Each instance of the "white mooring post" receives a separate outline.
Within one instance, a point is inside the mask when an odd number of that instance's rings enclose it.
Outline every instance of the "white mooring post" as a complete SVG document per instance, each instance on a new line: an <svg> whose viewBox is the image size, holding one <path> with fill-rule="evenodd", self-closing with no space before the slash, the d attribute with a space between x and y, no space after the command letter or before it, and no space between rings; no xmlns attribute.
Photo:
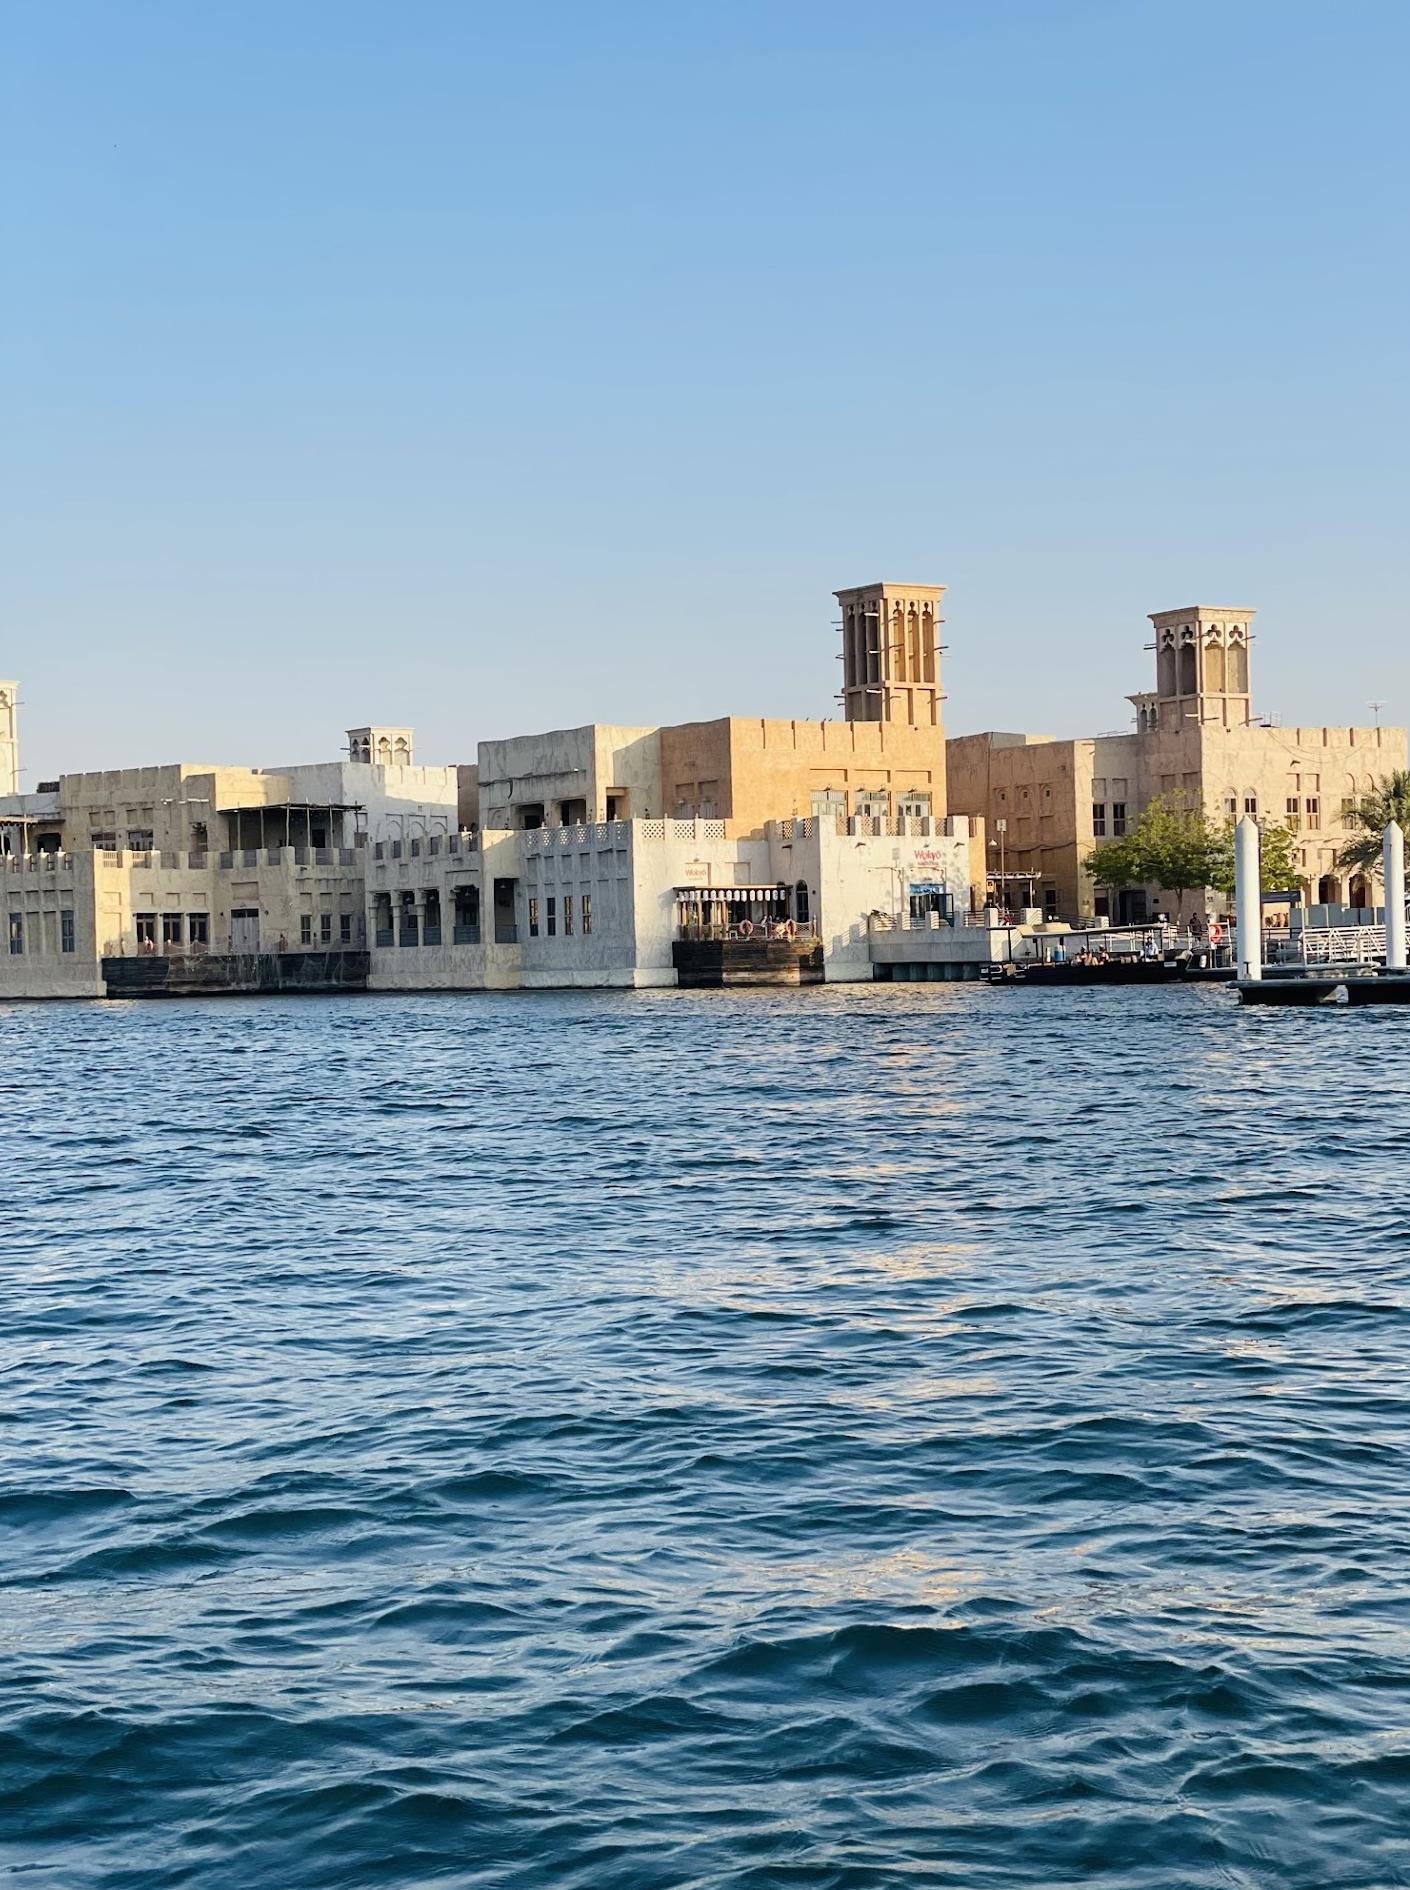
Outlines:
<svg viewBox="0 0 1410 1890"><path fill-rule="evenodd" d="M1386 965L1388 971L1404 971L1407 967L1407 948L1405 902L1405 836L1399 824L1392 821L1385 831L1383 842L1383 876L1386 922Z"/></svg>
<svg viewBox="0 0 1410 1890"><path fill-rule="evenodd" d="M1260 835L1256 822L1246 814L1238 823L1235 834L1235 901L1239 978L1255 982L1262 978L1263 963L1260 868Z"/></svg>

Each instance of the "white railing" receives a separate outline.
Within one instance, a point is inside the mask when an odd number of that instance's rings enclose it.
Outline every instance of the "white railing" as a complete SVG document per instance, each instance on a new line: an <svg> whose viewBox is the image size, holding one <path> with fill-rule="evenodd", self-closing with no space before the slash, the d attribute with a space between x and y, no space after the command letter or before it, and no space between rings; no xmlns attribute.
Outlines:
<svg viewBox="0 0 1410 1890"><path fill-rule="evenodd" d="M1386 953L1386 937L1384 925L1363 927L1323 928L1305 930L1298 935L1300 961L1307 964L1366 964L1384 961Z"/></svg>
<svg viewBox="0 0 1410 1890"><path fill-rule="evenodd" d="M685 819L649 819L554 826L547 825L522 831L521 837L525 852L541 852L589 846L624 846L634 831L643 842L668 840L695 841L720 840L725 839L726 825L722 819L701 817Z"/></svg>
<svg viewBox="0 0 1410 1890"><path fill-rule="evenodd" d="M756 923L747 921L731 924L710 921L688 922L677 926L677 939L682 940L736 940L740 942L769 942L814 941L820 936L817 923L812 921L760 921Z"/></svg>
<svg viewBox="0 0 1410 1890"><path fill-rule="evenodd" d="M630 823L615 821L600 823L579 823L563 826L543 826L522 831L521 837L525 850L530 852L596 845L624 844L630 830ZM659 826L664 823L638 823Z"/></svg>

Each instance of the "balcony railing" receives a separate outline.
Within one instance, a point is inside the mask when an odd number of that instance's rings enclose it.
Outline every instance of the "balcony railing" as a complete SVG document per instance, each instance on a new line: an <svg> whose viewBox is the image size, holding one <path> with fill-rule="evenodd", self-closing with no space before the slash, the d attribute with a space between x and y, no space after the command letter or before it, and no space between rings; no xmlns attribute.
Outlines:
<svg viewBox="0 0 1410 1890"><path fill-rule="evenodd" d="M689 920L678 925L676 937L681 940L724 940L744 942L769 942L814 941L820 936L816 922L784 920L741 921L734 923Z"/></svg>
<svg viewBox="0 0 1410 1890"><path fill-rule="evenodd" d="M478 945L481 941L481 929L478 924L456 923L453 928L452 937L452 943L459 945Z"/></svg>

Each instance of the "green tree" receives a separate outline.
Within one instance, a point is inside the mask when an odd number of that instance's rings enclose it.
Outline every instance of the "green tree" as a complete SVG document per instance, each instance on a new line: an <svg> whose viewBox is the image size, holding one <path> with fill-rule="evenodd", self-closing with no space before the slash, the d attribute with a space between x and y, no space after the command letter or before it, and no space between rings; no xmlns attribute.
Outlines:
<svg viewBox="0 0 1410 1890"><path fill-rule="evenodd" d="M1153 884L1176 895L1180 906L1187 892L1215 883L1212 877L1219 863L1222 835L1202 810L1173 806L1159 796L1147 805L1133 828L1124 836L1096 848L1083 864L1099 884L1110 886Z"/></svg>
<svg viewBox="0 0 1410 1890"><path fill-rule="evenodd" d="M1094 849L1084 866L1099 884L1110 886L1153 884L1176 895L1181 907L1187 892L1208 887L1232 896L1234 888L1234 822L1218 824L1202 810L1174 807L1158 797L1148 805L1129 834ZM1261 891L1287 890L1297 885L1300 877L1296 859L1297 835L1285 825L1261 830L1260 869Z"/></svg>
<svg viewBox="0 0 1410 1890"><path fill-rule="evenodd" d="M1298 835L1286 825L1270 826L1260 829L1260 888L1262 892L1291 890L1300 884L1301 874L1297 859ZM1234 856L1235 821L1228 821L1218 836L1211 877L1207 883L1214 889L1232 897L1235 887Z"/></svg>
<svg viewBox="0 0 1410 1890"><path fill-rule="evenodd" d="M1337 856L1337 864L1343 868L1377 869L1381 864L1384 829L1393 821L1410 832L1410 770L1397 770L1381 781L1373 791L1363 796L1347 817L1347 825L1354 830L1355 837Z"/></svg>

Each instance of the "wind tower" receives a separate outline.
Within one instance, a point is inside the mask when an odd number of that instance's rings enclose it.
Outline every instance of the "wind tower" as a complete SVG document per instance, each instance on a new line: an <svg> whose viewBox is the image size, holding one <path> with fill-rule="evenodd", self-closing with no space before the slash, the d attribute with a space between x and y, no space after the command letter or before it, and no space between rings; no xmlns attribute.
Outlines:
<svg viewBox="0 0 1410 1890"><path fill-rule="evenodd" d="M413 765L414 737L412 728L373 725L347 730L348 752L351 760L375 765L408 767Z"/></svg>
<svg viewBox="0 0 1410 1890"><path fill-rule="evenodd" d="M944 586L878 583L835 593L841 610L844 719L853 722L877 722L939 728L942 724L939 631Z"/></svg>
<svg viewBox="0 0 1410 1890"><path fill-rule="evenodd" d="M20 793L19 743L18 738L18 683L14 681L0 681L0 794L11 795Z"/></svg>
<svg viewBox="0 0 1410 1890"><path fill-rule="evenodd" d="M1177 733L1212 722L1233 729L1251 724L1250 653L1254 608L1227 606L1193 606L1150 614L1155 633L1156 691L1129 698L1137 708L1138 732Z"/></svg>

